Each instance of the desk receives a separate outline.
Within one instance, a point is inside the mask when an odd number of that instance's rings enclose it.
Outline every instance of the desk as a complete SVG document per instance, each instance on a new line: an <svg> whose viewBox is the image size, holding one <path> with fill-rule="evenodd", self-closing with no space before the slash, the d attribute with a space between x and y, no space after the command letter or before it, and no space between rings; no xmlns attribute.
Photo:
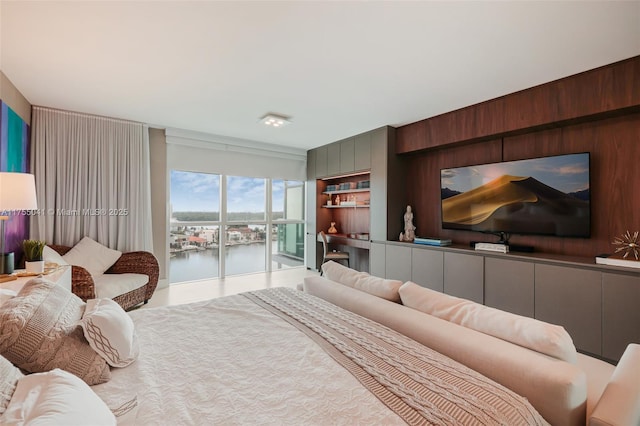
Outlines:
<svg viewBox="0 0 640 426"><path fill-rule="evenodd" d="M71 291L71 266L67 265L61 265L54 271L46 275L42 275L43 278L58 284ZM0 283L0 288L15 291L16 293L30 280L37 277L31 276L27 277L19 277L15 280ZM24 270L18 270L15 272L24 272Z"/></svg>
<svg viewBox="0 0 640 426"><path fill-rule="evenodd" d="M326 234L328 246L339 246L340 251L348 252L350 256L350 267L355 270L367 272L369 271L369 252L371 244L370 240L364 240L355 238L351 238L346 234L330 234ZM317 251L317 264L321 266L322 258L322 251L321 249ZM317 242L323 242L321 237L318 233L317 238Z"/></svg>
<svg viewBox="0 0 640 426"><path fill-rule="evenodd" d="M366 240L354 238L350 238L347 234L333 234L325 233L327 240L327 244L335 244L364 249L368 250L370 247L370 240ZM323 242L321 237L318 233L317 240L319 242Z"/></svg>

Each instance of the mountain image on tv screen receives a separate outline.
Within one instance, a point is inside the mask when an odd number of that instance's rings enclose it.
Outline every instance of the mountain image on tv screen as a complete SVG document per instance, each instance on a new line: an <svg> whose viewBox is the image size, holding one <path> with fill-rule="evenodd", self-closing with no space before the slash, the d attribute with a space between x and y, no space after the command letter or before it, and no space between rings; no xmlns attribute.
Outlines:
<svg viewBox="0 0 640 426"><path fill-rule="evenodd" d="M442 224L443 228L495 233L536 234L569 237L590 237L590 192L589 153L573 154L455 168L441 170L441 192Z"/></svg>

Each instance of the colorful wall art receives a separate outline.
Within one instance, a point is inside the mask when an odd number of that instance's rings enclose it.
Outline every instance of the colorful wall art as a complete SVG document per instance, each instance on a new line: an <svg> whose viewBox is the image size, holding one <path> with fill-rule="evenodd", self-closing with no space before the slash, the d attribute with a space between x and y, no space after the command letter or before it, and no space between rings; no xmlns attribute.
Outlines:
<svg viewBox="0 0 640 426"><path fill-rule="evenodd" d="M30 168L29 164L30 148L29 127L25 121L5 103L0 100L0 171L5 172L29 172ZM6 252L15 252L17 260L22 252L22 240L29 238L29 217L24 214L17 214L13 213L7 222L5 231L6 233Z"/></svg>

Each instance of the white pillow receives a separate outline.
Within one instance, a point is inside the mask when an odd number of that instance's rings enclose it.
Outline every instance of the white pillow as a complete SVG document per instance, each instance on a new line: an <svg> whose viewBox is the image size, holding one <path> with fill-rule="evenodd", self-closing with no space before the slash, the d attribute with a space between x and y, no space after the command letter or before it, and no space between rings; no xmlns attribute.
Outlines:
<svg viewBox="0 0 640 426"><path fill-rule="evenodd" d="M47 263L54 263L60 265L68 265L67 261L56 251L49 246L45 246L43 252L43 260Z"/></svg>
<svg viewBox="0 0 640 426"><path fill-rule="evenodd" d="M0 289L0 306L6 301L11 299L17 295L17 292L9 289Z"/></svg>
<svg viewBox="0 0 640 426"><path fill-rule="evenodd" d="M349 268L339 263L332 261L328 261L321 266L325 278L338 283L346 285L384 299L396 302L400 302L400 297L398 291L403 282L397 280L393 280L376 277L364 272L360 272Z"/></svg>
<svg viewBox="0 0 640 426"><path fill-rule="evenodd" d="M138 358L139 352L139 347L133 321L118 303L110 299L91 299L87 301L85 311L79 323L90 346L112 367L126 367Z"/></svg>
<svg viewBox="0 0 640 426"><path fill-rule="evenodd" d="M73 265L84 267L92 276L97 276L101 275L113 265L121 256L122 252L111 249L103 245L88 237L85 237L62 257L68 264Z"/></svg>
<svg viewBox="0 0 640 426"><path fill-rule="evenodd" d="M84 381L72 374L59 369L55 369L48 372L30 374L19 379L11 400L4 414L0 419L0 424L39 426L37 425L60 425L71 426L78 425L109 426L117 424L115 416L104 403Z"/></svg>
<svg viewBox="0 0 640 426"><path fill-rule="evenodd" d="M460 325L513 343L570 363L577 364L577 352L570 336L563 327L503 311L422 287L408 280L399 290L403 305Z"/></svg>
<svg viewBox="0 0 640 426"><path fill-rule="evenodd" d="M15 391L18 381L23 375L18 368L5 358L0 355L0 416L5 412L6 409ZM2 424L2 418L0 417L0 424Z"/></svg>

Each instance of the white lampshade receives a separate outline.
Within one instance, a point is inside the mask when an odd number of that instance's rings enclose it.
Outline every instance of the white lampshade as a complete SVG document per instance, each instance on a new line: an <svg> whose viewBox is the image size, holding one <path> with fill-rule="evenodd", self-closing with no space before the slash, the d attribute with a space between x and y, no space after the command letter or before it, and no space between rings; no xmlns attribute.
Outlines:
<svg viewBox="0 0 640 426"><path fill-rule="evenodd" d="M34 175L26 173L0 172L0 211L21 210L32 210L37 209L37 204Z"/></svg>

